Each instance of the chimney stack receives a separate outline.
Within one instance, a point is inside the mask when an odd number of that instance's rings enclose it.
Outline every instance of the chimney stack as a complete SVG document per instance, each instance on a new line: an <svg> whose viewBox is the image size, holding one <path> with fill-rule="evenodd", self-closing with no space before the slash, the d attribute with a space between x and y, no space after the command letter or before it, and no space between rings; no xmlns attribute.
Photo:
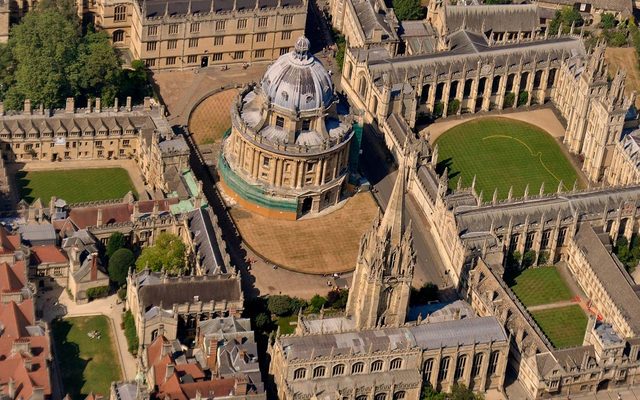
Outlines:
<svg viewBox="0 0 640 400"><path fill-rule="evenodd" d="M4 110L4 106L3 102L0 102L0 116L4 116L5 114Z"/></svg>
<svg viewBox="0 0 640 400"><path fill-rule="evenodd" d="M14 399L16 390L15 383L12 377L10 379L9 377L8 388L8 394L10 399Z"/></svg>
<svg viewBox="0 0 640 400"><path fill-rule="evenodd" d="M171 364L168 364L166 369L165 380L168 380L174 373L175 369L175 365Z"/></svg>
<svg viewBox="0 0 640 400"><path fill-rule="evenodd" d="M31 109L31 101L28 99L27 98L24 102L23 114L28 115L30 115L32 110Z"/></svg>
<svg viewBox="0 0 640 400"><path fill-rule="evenodd" d="M65 112L68 113L75 113L75 105L74 98L72 97L68 97L66 100Z"/></svg>
<svg viewBox="0 0 640 400"><path fill-rule="evenodd" d="M101 227L103 223L103 212L102 208L98 208L97 213L96 225L97 227Z"/></svg>
<svg viewBox="0 0 640 400"><path fill-rule="evenodd" d="M114 100L114 111L117 112L119 111L119 102L117 96Z"/></svg>
<svg viewBox="0 0 640 400"><path fill-rule="evenodd" d="M131 111L132 107L132 100L130 96L127 96L126 101L126 111L129 112Z"/></svg>
<svg viewBox="0 0 640 400"><path fill-rule="evenodd" d="M97 266L98 260L98 254L96 253L92 253L90 263L91 261L91 280L93 281L97 280L97 274L98 264Z"/></svg>
<svg viewBox="0 0 640 400"><path fill-rule="evenodd" d="M147 96L148 97L144 97L143 108L144 111L150 111L151 109L151 98Z"/></svg>
<svg viewBox="0 0 640 400"><path fill-rule="evenodd" d="M87 106L85 112L86 113L91 113L92 111L92 102L91 98L88 98L87 101Z"/></svg>
<svg viewBox="0 0 640 400"><path fill-rule="evenodd" d="M95 112L100 113L101 111L101 98L99 97L98 96L95 100Z"/></svg>

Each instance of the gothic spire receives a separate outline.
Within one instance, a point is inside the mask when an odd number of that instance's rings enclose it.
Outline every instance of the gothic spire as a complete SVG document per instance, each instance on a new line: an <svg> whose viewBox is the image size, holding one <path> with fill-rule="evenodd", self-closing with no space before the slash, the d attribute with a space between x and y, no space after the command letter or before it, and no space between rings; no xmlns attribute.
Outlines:
<svg viewBox="0 0 640 400"><path fill-rule="evenodd" d="M404 211L405 183L405 166L401 163L391 195L380 226L380 233L389 232L389 239L391 244L399 244L404 232L404 225L403 221Z"/></svg>

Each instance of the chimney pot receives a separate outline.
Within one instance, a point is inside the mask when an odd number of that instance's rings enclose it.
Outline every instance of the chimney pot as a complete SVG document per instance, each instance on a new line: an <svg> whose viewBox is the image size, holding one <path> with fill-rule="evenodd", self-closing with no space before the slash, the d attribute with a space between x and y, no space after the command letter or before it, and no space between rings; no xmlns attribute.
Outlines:
<svg viewBox="0 0 640 400"><path fill-rule="evenodd" d="M73 97L69 97L66 99L66 103L65 112L68 113L75 113L75 104L74 99Z"/></svg>
<svg viewBox="0 0 640 400"><path fill-rule="evenodd" d="M101 98L99 97L98 96L95 100L95 112L100 113L101 111Z"/></svg>
<svg viewBox="0 0 640 400"><path fill-rule="evenodd" d="M127 96L126 101L126 111L129 112L131 111L132 107L132 101L130 96Z"/></svg>
<svg viewBox="0 0 640 400"><path fill-rule="evenodd" d="M25 115L30 115L31 113L31 101L28 99L27 98L24 102L24 108L23 110Z"/></svg>

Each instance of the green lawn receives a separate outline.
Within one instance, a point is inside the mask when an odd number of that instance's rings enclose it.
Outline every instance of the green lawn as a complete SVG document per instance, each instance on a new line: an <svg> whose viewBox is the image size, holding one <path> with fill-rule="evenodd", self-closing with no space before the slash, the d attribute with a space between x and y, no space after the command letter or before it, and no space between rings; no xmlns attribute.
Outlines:
<svg viewBox="0 0 640 400"><path fill-rule="evenodd" d="M112 330L106 316L89 316L63 319L53 322L52 329L55 345L55 356L60 366L65 392L70 394L73 400L83 399L91 392L97 393L108 396L111 382L122 379L121 368L112 337ZM96 330L101 334L101 339L91 339L86 333Z"/></svg>
<svg viewBox="0 0 640 400"><path fill-rule="evenodd" d="M464 187L470 187L475 174L477 192L482 190L484 200L491 200L496 187L499 199L507 198L510 186L513 186L513 197L521 197L528 183L530 194L537 194L543 181L545 186L545 192L556 191L561 179L566 190L573 188L574 183L578 178L578 186L582 188L582 183L572 164L565 157L557 141L543 130L524 122L502 118L493 117L476 119L459 125L447 131L436 140L439 147L438 169L441 173L447 166L449 170L449 188L455 188L460 177Z"/></svg>
<svg viewBox="0 0 640 400"><path fill-rule="evenodd" d="M572 293L555 267L539 267L537 268L528 268L515 278L515 282L512 282L511 289L524 305L528 307L544 304L548 304L560 301L569 300L572 298Z"/></svg>
<svg viewBox="0 0 640 400"><path fill-rule="evenodd" d="M577 305L570 305L572 306L536 311L531 313L536 322L552 343L557 348L562 348L582 345L588 319L582 309Z"/></svg>
<svg viewBox="0 0 640 400"><path fill-rule="evenodd" d="M294 333L296 326L297 325L291 325L291 322L297 323L297 319L298 317L296 313L295 315L284 317L279 317L277 322L279 327L280 327L280 333L283 334L290 334Z"/></svg>
<svg viewBox="0 0 640 400"><path fill-rule="evenodd" d="M137 198L137 194L126 169L120 168L106 168L102 169L86 169L19 172L16 177L21 197L30 203L39 197L45 205L49 203L51 197L55 196L71 203L122 198L128 191L132 191Z"/></svg>

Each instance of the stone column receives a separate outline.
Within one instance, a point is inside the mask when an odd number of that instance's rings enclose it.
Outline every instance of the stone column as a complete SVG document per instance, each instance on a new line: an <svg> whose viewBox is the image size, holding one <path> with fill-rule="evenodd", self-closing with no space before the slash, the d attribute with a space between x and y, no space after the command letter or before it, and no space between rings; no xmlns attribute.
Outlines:
<svg viewBox="0 0 640 400"><path fill-rule="evenodd" d="M431 113L433 113L435 105L435 95L437 91L437 84L438 86L437 76L433 84L431 84L429 91L427 102L427 111Z"/></svg>
<svg viewBox="0 0 640 400"><path fill-rule="evenodd" d="M538 100L539 104L544 104L546 93L548 86L547 87L547 82L549 75L549 65L547 65L543 71L541 78L541 82L540 89L538 95Z"/></svg>
<svg viewBox="0 0 640 400"><path fill-rule="evenodd" d="M321 178L321 175L323 167L324 160L323 159L319 159L316 164L315 179L314 179L316 187L320 185Z"/></svg>
<svg viewBox="0 0 640 400"><path fill-rule="evenodd" d="M535 80L536 74L535 62L534 61L534 66L532 70L533 71L529 73L529 77L526 86L526 90L528 93L528 97L526 105L529 106L531 105L531 100L533 96L533 85Z"/></svg>
<svg viewBox="0 0 640 400"><path fill-rule="evenodd" d="M323 159L322 162L322 167L320 184L324 184L326 181L326 177L327 163L328 159Z"/></svg>
<svg viewBox="0 0 640 400"><path fill-rule="evenodd" d="M520 84L522 72L521 68L515 75L514 77L513 92L515 96L514 102L512 106L512 108L516 108L518 104L519 93L520 91Z"/></svg>
<svg viewBox="0 0 640 400"><path fill-rule="evenodd" d="M283 159L277 158L276 161L276 182L275 182L277 186L282 186L283 176Z"/></svg>
<svg viewBox="0 0 640 400"><path fill-rule="evenodd" d="M252 173L252 177L257 180L258 176L259 164L260 153L254 147L253 152L253 156Z"/></svg>
<svg viewBox="0 0 640 400"><path fill-rule="evenodd" d="M476 104L477 100L479 81L480 77L480 73L479 68L476 72L476 76L473 80L470 95L468 106L468 109L469 107L471 113L475 113Z"/></svg>
<svg viewBox="0 0 640 400"><path fill-rule="evenodd" d="M443 108L443 115L442 113L443 118L447 116L449 97L451 82L451 78L449 75L448 79L443 88L442 98Z"/></svg>
<svg viewBox="0 0 640 400"><path fill-rule="evenodd" d="M493 76L494 78L493 71L490 76L486 77L481 110L483 111L487 111L490 109L491 97L491 90L493 82Z"/></svg>

